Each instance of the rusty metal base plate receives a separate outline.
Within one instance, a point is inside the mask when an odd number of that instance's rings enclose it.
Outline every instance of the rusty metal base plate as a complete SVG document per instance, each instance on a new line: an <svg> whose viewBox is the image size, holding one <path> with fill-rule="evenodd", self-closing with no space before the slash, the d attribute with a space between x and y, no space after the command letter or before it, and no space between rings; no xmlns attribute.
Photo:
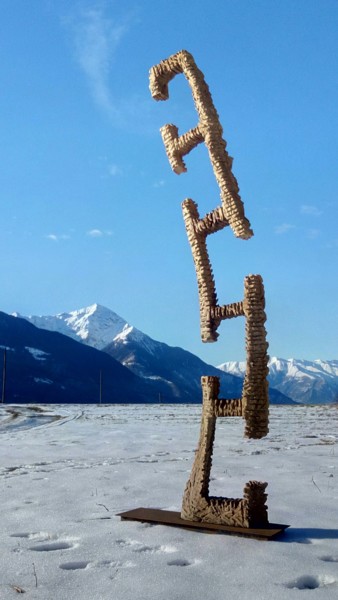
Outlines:
<svg viewBox="0 0 338 600"><path fill-rule="evenodd" d="M237 535L255 538L261 540L269 540L273 539L284 531L290 525L270 523L264 528L247 528L193 521L189 521L182 519L179 512L170 511L148 508L140 508L142 507L118 514L122 520L132 520L144 522L150 522L156 524L181 527L211 533L222 533L232 535Z"/></svg>

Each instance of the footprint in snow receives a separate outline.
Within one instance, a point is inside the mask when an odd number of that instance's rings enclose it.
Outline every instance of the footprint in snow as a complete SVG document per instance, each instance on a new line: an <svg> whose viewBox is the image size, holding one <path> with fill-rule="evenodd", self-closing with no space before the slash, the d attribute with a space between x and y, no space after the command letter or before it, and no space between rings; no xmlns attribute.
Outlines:
<svg viewBox="0 0 338 600"><path fill-rule="evenodd" d="M186 567L191 566L200 565L202 561L199 559L194 559L192 562L186 559L173 559L175 560L168 561L167 565L170 566Z"/></svg>
<svg viewBox="0 0 338 600"><path fill-rule="evenodd" d="M72 561L74 562L69 562L60 564L58 568L65 570L77 570L86 569L90 564L89 562L83 561Z"/></svg>
<svg viewBox="0 0 338 600"><path fill-rule="evenodd" d="M310 575L303 575L296 579L285 584L285 587L289 589L307 590L311 590L316 589L321 587L325 587L336 583L338 581L331 576L325 575L316 576Z"/></svg>
<svg viewBox="0 0 338 600"><path fill-rule="evenodd" d="M59 568L63 570L73 571L78 570L83 570L89 568L109 568L117 571L121 569L135 567L136 565L130 561L123 562L119 561L104 560L102 561L91 562L89 561L73 561L60 564Z"/></svg>
<svg viewBox="0 0 338 600"><path fill-rule="evenodd" d="M54 542L45 544L41 544L31 547L30 546L30 550L38 552L45 552L63 550L72 549L78 547L78 544L76 544L65 542L59 541L61 542Z"/></svg>
<svg viewBox="0 0 338 600"><path fill-rule="evenodd" d="M191 566L197 563L193 562L188 561L190 560L184 559L176 559L168 562L167 565L170 566L184 567Z"/></svg>

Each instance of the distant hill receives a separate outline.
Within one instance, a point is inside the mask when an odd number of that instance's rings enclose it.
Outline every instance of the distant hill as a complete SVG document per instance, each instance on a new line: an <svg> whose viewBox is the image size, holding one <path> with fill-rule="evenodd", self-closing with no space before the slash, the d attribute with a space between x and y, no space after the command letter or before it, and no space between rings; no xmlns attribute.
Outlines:
<svg viewBox="0 0 338 600"><path fill-rule="evenodd" d="M31 316L25 318L38 327L54 331L58 331L80 341L84 344L93 346L107 353L144 381L152 384L155 395L155 401L170 402L201 402L201 387L200 380L202 375L214 375L220 377L221 390L220 396L230 398L241 397L243 383L240 377L225 373L213 366L207 364L193 354L179 347L171 347L164 343L154 340L144 333L129 324L121 317L109 309L97 304L88 307L52 316ZM278 390L270 389L270 402L275 403L291 403L293 402Z"/></svg>

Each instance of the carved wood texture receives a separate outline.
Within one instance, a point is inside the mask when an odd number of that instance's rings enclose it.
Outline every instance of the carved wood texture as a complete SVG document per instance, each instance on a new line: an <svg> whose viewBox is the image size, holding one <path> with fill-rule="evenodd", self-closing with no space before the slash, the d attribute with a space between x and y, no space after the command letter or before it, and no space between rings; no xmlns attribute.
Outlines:
<svg viewBox="0 0 338 600"><path fill-rule="evenodd" d="M179 135L177 126L169 123L160 129L168 158L173 171L179 175L187 170L183 157L203 141L207 147L214 174L220 189L221 204L201 219L196 202L187 198L182 204L184 221L194 261L199 293L201 338L203 342L215 342L218 337L217 330L222 320L244 316L246 320L246 372L241 399L219 399L219 379L215 377L202 377L203 403L199 444L191 474L184 493L181 516L185 519L246 527L268 524L265 490L267 483L250 481L244 486L243 499L213 497L209 495L209 485L216 420L220 416L242 416L245 420L245 436L252 438L261 438L268 433L268 361L265 325L265 305L263 281L260 275L250 275L244 278L244 299L230 304L218 305L215 283L206 243L207 236L230 226L237 238L248 239L253 235L249 222L244 213L244 206L239 194L238 182L232 172L232 159L226 151L226 143L222 136L223 130L208 87L191 54L183 50L154 66L150 71L150 89L154 100L166 100L169 96L168 84L178 73L183 73L190 85L199 120L198 125L183 135Z"/></svg>

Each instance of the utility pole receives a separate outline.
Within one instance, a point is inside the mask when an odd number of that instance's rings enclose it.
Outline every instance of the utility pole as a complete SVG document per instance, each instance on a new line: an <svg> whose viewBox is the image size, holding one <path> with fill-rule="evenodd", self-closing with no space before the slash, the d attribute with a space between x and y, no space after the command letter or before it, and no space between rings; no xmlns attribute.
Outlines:
<svg viewBox="0 0 338 600"><path fill-rule="evenodd" d="M3 364L3 370L2 389L2 404L6 403L5 402L5 396L6 378L6 348L4 349Z"/></svg>

